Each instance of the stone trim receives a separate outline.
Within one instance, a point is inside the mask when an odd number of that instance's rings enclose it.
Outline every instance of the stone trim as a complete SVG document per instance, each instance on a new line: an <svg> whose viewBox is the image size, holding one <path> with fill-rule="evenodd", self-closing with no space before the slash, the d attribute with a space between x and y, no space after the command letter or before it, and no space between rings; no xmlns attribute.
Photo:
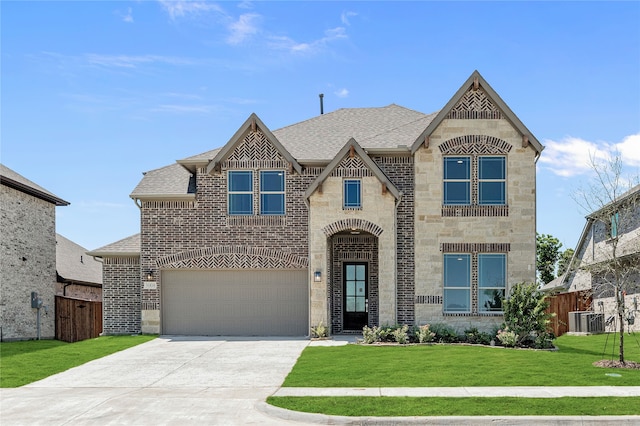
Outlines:
<svg viewBox="0 0 640 426"><path fill-rule="evenodd" d="M458 206L454 205L443 205L441 211L442 217L509 217L509 205L462 205Z"/></svg>
<svg viewBox="0 0 640 426"><path fill-rule="evenodd" d="M445 118L450 119L499 119L503 118L502 112L491 100L482 88L472 86L446 115Z"/></svg>
<svg viewBox="0 0 640 426"><path fill-rule="evenodd" d="M347 218L335 222L324 227L322 230L327 237L329 237L339 232L343 231L356 229L368 232L378 237L382 234L383 230L380 226L366 220L358 218Z"/></svg>
<svg viewBox="0 0 640 426"><path fill-rule="evenodd" d="M440 251L444 253L505 253L510 251L510 243L440 243Z"/></svg>
<svg viewBox="0 0 640 426"><path fill-rule="evenodd" d="M224 268L231 269L294 269L307 268L309 259L275 249L263 247L241 246L217 246L215 247L205 248L187 251L166 256L159 258L156 262L157 267L170 269L177 268L218 269Z"/></svg>
<svg viewBox="0 0 640 426"><path fill-rule="evenodd" d="M507 154L512 149L512 145L501 139L492 136L482 135L464 135L446 141L439 145L439 149L443 155L468 155Z"/></svg>

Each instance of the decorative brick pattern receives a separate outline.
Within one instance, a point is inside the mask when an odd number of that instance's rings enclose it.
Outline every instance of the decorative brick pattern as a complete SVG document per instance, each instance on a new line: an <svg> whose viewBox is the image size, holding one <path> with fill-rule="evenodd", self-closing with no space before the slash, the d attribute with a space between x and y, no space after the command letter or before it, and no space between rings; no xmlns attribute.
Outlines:
<svg viewBox="0 0 640 426"><path fill-rule="evenodd" d="M446 116L449 119L499 119L503 118L502 113L498 107L490 100L483 89L481 88L474 90L472 86Z"/></svg>
<svg viewBox="0 0 640 426"><path fill-rule="evenodd" d="M196 201L142 201L142 208L153 209L191 209L196 207Z"/></svg>
<svg viewBox="0 0 640 426"><path fill-rule="evenodd" d="M327 237L343 231L360 230L370 233L376 236L380 236L384 230L377 225L363 219L355 218L347 218L335 222L327 226L322 229L324 233Z"/></svg>
<svg viewBox="0 0 640 426"><path fill-rule="evenodd" d="M505 217L509 216L509 207L506 205L467 205L461 206L447 205L443 205L441 213L443 217Z"/></svg>
<svg viewBox="0 0 640 426"><path fill-rule="evenodd" d="M365 164L359 156L350 157L346 156L334 169L331 174L332 177L346 177L350 178L361 177L373 176L373 174Z"/></svg>
<svg viewBox="0 0 640 426"><path fill-rule="evenodd" d="M248 132L243 141L236 146L234 150L222 163L222 169L277 169L286 168L290 165L281 155L275 147L269 142L264 134L259 130L252 132Z"/></svg>
<svg viewBox="0 0 640 426"><path fill-rule="evenodd" d="M339 333L343 331L343 266L345 262L366 262L368 266L368 280L369 326L378 325L379 309L378 278L378 239L370 235L335 235L330 239L331 255L331 279L328 283L329 287L328 291L330 295L331 327L333 333Z"/></svg>
<svg viewBox="0 0 640 426"><path fill-rule="evenodd" d="M165 268L227 269L285 269L307 268L309 259L275 249L264 247L238 246L217 246L215 247L193 250L166 256L156 261L158 267Z"/></svg>
<svg viewBox="0 0 640 426"><path fill-rule="evenodd" d="M508 154L512 148L512 145L505 141L494 136L480 135L465 135L450 139L439 145L440 152L444 155L478 155L501 154Z"/></svg>
<svg viewBox="0 0 640 426"><path fill-rule="evenodd" d="M443 305L443 296L441 295L417 295L414 303L418 304Z"/></svg>
<svg viewBox="0 0 640 426"><path fill-rule="evenodd" d="M440 243L440 250L444 253L505 253L510 251L510 243Z"/></svg>

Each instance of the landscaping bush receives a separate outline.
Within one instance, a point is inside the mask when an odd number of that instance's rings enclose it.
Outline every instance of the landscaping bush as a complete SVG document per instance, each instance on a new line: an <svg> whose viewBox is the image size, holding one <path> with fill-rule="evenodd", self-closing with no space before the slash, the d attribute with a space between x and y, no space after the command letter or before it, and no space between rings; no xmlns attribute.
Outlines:
<svg viewBox="0 0 640 426"><path fill-rule="evenodd" d="M489 345L492 339L492 335L488 333L479 331L476 327L472 327L465 330L464 335L467 343L476 344Z"/></svg>
<svg viewBox="0 0 640 426"><path fill-rule="evenodd" d="M435 333L434 340L440 343L454 343L460 340L456 331L454 328L446 324L437 323L439 324L434 324L430 327L432 332Z"/></svg>
<svg viewBox="0 0 640 426"><path fill-rule="evenodd" d="M432 342L436 335L430 328L430 324L428 324L415 328L415 337L418 343L425 343Z"/></svg>
<svg viewBox="0 0 640 426"><path fill-rule="evenodd" d="M520 283L513 286L510 293L509 297L503 301L504 320L507 327L516 334L516 346L523 347L548 348L552 346L551 342L553 339L547 329L552 314L548 314L546 311L548 304L543 293L539 292L535 283Z"/></svg>
<svg viewBox="0 0 640 426"><path fill-rule="evenodd" d="M408 343L409 339L408 331L410 326L406 325L405 325L398 327L390 333L394 338L395 342L400 344L404 344Z"/></svg>

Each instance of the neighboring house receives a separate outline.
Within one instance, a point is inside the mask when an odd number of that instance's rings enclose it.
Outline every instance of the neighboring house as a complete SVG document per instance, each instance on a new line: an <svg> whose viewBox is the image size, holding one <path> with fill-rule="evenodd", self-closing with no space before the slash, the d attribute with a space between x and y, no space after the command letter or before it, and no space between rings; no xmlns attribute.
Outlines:
<svg viewBox="0 0 640 426"><path fill-rule="evenodd" d="M102 301L102 263L87 255L87 250L79 245L59 234L56 234L56 268L57 272L56 295L77 299L81 299L91 301Z"/></svg>
<svg viewBox="0 0 640 426"><path fill-rule="evenodd" d="M56 277L56 254L55 207L69 205L69 203L3 165L0 165L0 329L0 340L16 340L38 338L38 317L40 317L40 338L54 338L54 300ZM32 301L32 292L37 292L38 299ZM40 309L31 307L36 305L40 305Z"/></svg>
<svg viewBox="0 0 640 426"><path fill-rule="evenodd" d="M609 203L586 217L586 224L576 247L569 272L556 279L543 287L543 291L559 293L589 291L592 297L591 311L604 314L606 331L619 331L619 324L616 312L614 277L611 267L614 260L620 264L618 280L624 293L625 317L625 329L640 331L640 187L639 184L617 198L614 202Z"/></svg>
<svg viewBox="0 0 640 426"><path fill-rule="evenodd" d="M141 234L89 253L104 258L104 333L151 333L201 335L308 335L310 325L329 324L332 333L361 332L363 325L447 323L461 330L472 325L487 330L503 321L500 300L516 282L535 281L536 163L543 147L477 71L472 74L439 113L425 114L392 104L386 107L342 109L272 131L253 113L223 147L180 160L175 164L147 172L131 194L141 210Z"/></svg>

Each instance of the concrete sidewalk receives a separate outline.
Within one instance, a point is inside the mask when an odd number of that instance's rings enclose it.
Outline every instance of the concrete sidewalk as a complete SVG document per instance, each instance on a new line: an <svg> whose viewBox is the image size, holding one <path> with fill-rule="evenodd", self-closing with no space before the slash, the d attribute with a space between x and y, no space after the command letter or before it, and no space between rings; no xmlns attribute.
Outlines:
<svg viewBox="0 0 640 426"><path fill-rule="evenodd" d="M574 397L640 397L640 386L595 386L573 387L533 387L521 386L519 387L391 387L367 388L322 388L286 387L278 389L273 395L277 397L290 396L335 397L351 396L368 397L451 397L518 397L541 398Z"/></svg>

